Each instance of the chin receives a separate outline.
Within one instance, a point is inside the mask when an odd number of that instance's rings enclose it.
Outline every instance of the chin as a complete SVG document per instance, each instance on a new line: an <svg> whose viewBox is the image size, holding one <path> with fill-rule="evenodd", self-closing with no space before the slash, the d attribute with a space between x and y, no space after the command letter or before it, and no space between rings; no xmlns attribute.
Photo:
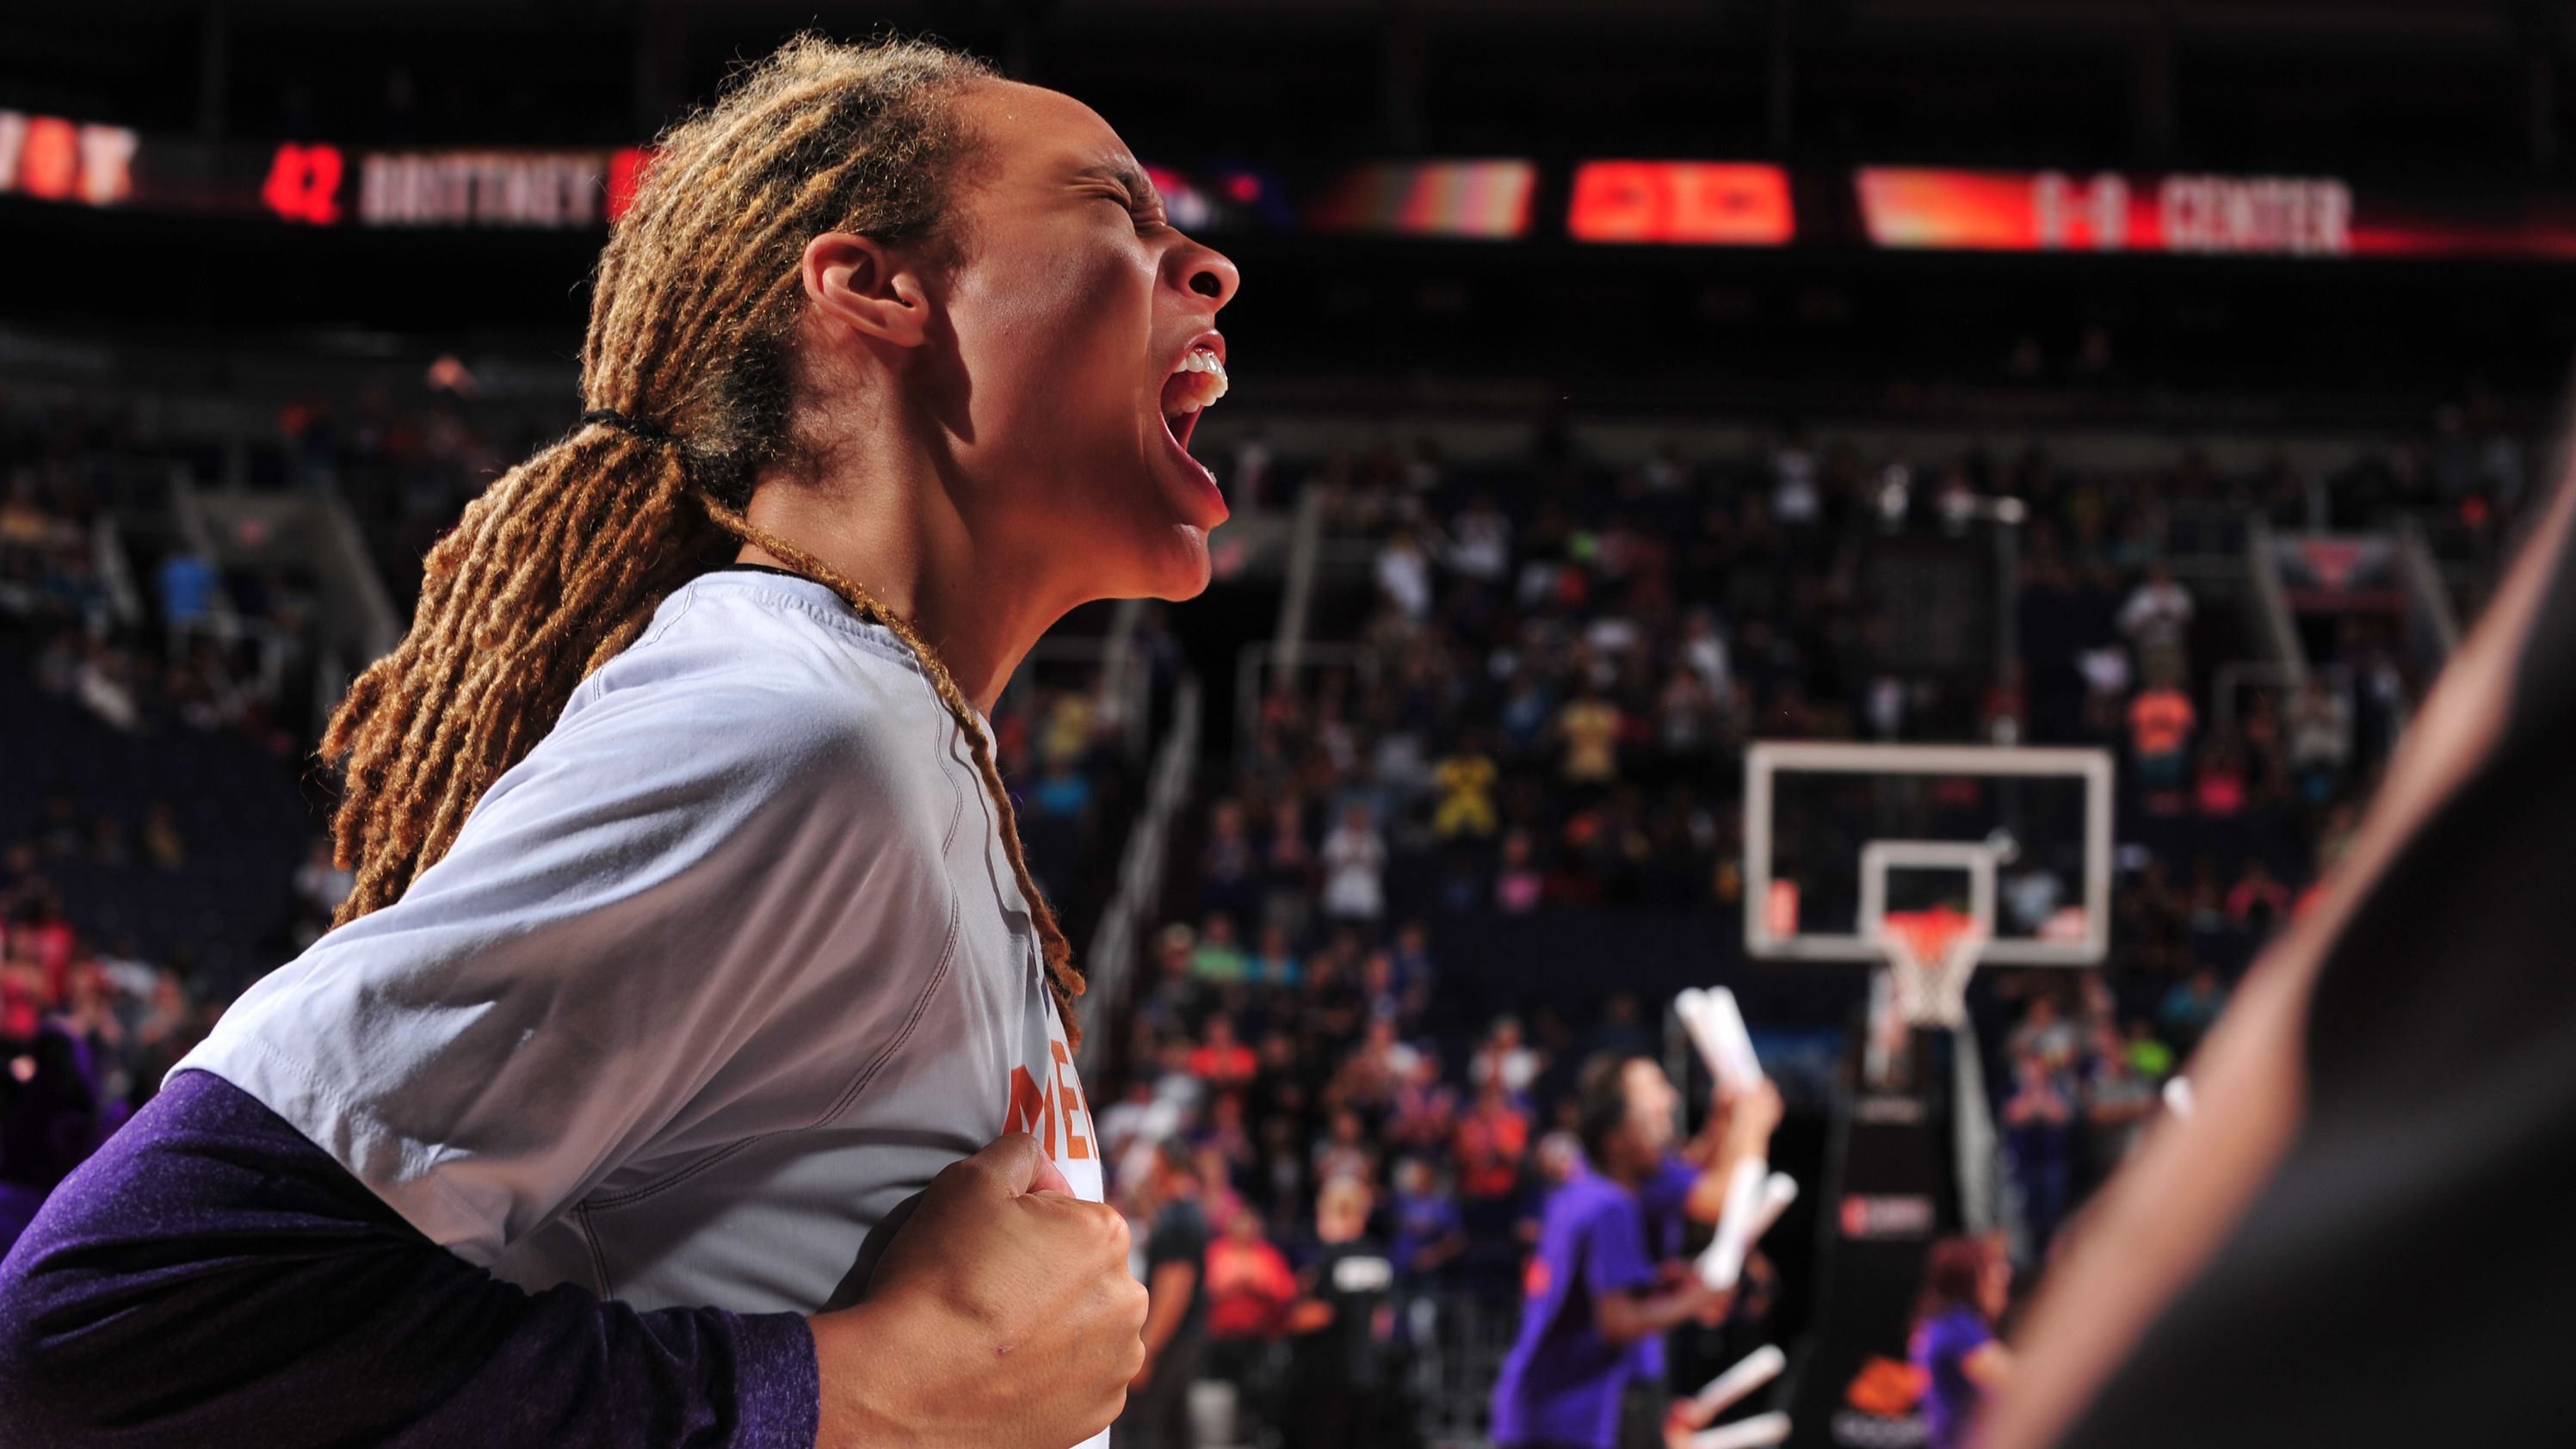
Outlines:
<svg viewBox="0 0 2576 1449"><path fill-rule="evenodd" d="M1213 576L1206 531L1193 524L1172 524L1150 568L1150 582L1137 592L1139 596L1177 602L1196 597L1207 588Z"/></svg>

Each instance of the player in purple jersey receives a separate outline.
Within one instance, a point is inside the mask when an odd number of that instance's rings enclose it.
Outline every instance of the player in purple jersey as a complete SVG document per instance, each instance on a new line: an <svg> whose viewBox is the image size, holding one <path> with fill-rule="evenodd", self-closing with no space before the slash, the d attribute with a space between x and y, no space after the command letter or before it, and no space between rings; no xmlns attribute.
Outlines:
<svg viewBox="0 0 2576 1449"><path fill-rule="evenodd" d="M2007 1303L2011 1276L2009 1260L1992 1241L1976 1237L1953 1237L1936 1242L1927 1262L1925 1285L1909 1343L1910 1360L1924 1376L1923 1412L1929 1449L1952 1449L1964 1443L1979 1408L2001 1389L2010 1368L2010 1353L1994 1332Z"/></svg>
<svg viewBox="0 0 2576 1449"><path fill-rule="evenodd" d="M1586 1161L1546 1204L1538 1248L1527 1268L1523 1322L1494 1388L1492 1435L1497 1445L1617 1449L1627 1391L1632 1383L1659 1387L1663 1374L1661 1334L1687 1320L1719 1321L1731 1305L1732 1293L1708 1289L1679 1257L1682 1218L1713 1224L1722 1210L1727 1182L1738 1159L1764 1157L1782 1106L1769 1085L1735 1100L1721 1094L1699 1136L1675 1149L1678 1093L1651 1057L1603 1055L1587 1063L1578 1086L1578 1126Z"/></svg>

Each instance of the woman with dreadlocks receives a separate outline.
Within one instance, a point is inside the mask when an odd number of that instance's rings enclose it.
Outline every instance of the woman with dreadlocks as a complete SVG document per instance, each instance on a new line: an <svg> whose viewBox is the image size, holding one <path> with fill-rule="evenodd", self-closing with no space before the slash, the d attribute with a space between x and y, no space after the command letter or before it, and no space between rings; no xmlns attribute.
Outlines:
<svg viewBox="0 0 2576 1449"><path fill-rule="evenodd" d="M855 48L798 40L671 132L597 269L578 428L499 478L432 552L410 636L357 681L324 741L347 772L336 847L358 882L333 932L249 990L144 1111L58 1191L0 1268L0 1441L12 1445L944 1445L1062 1449L1107 1425L1140 1367L1142 1307L1072 1064L1080 976L1023 859L985 716L1018 661L1053 620L1090 598L1196 594L1224 502L1182 445L1225 379L1213 318L1237 287L1231 263L1173 230L1128 148L1088 107L933 46L893 40Z"/></svg>

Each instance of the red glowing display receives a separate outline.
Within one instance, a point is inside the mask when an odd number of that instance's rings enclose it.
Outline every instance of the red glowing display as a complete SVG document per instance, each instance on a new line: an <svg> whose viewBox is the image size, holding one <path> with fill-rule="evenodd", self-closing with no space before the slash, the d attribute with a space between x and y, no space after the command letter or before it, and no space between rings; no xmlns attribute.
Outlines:
<svg viewBox="0 0 2576 1449"><path fill-rule="evenodd" d="M1793 240L1796 230L1790 180L1783 168L1757 163L1606 161L1584 162L1575 173L1567 221L1569 234L1581 241L1754 246L1782 246Z"/></svg>

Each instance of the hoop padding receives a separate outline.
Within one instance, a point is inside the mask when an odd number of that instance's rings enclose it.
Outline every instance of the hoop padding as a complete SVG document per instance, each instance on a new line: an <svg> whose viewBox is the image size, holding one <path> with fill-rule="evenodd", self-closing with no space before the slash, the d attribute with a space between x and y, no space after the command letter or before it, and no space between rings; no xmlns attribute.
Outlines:
<svg viewBox="0 0 2576 1449"><path fill-rule="evenodd" d="M1965 991L1989 934L1971 915L1937 906L1927 910L1883 913L1877 935L1887 952L1893 1008L1910 1025L1957 1027L1965 1022Z"/></svg>

